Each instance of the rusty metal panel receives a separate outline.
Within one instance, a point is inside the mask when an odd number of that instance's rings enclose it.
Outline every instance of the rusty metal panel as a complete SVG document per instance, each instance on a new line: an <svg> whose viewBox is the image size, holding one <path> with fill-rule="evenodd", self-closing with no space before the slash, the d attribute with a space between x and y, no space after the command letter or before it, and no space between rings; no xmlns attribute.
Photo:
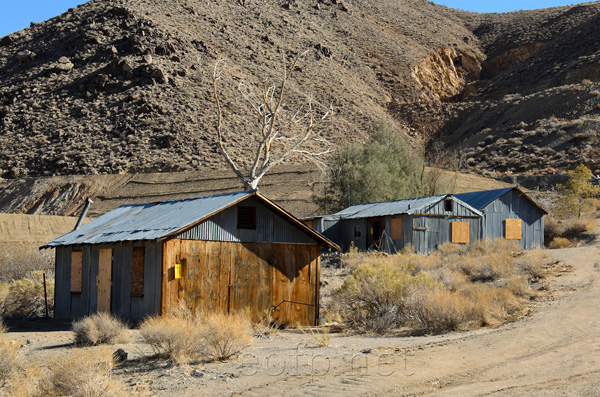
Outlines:
<svg viewBox="0 0 600 397"><path fill-rule="evenodd" d="M132 297L144 297L144 275L145 253L145 247L133 247L132 250L131 277L131 289L130 293Z"/></svg>
<svg viewBox="0 0 600 397"><path fill-rule="evenodd" d="M402 218L395 218L391 219L391 239L394 240L401 240L403 235L403 225Z"/></svg>
<svg viewBox="0 0 600 397"><path fill-rule="evenodd" d="M309 273L315 252L313 246L284 245L276 245L274 253L273 294L274 317L289 325L310 325L315 323L316 315L316 294L317 286L311 283Z"/></svg>

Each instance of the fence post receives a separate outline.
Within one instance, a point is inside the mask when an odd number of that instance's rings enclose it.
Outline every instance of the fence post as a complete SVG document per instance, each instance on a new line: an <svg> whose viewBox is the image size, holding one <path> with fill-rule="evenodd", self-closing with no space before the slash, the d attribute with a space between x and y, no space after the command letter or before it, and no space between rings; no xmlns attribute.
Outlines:
<svg viewBox="0 0 600 397"><path fill-rule="evenodd" d="M44 291L45 301L46 319L50 318L49 317L48 302L47 295L46 278L46 274L44 271L43 276Z"/></svg>

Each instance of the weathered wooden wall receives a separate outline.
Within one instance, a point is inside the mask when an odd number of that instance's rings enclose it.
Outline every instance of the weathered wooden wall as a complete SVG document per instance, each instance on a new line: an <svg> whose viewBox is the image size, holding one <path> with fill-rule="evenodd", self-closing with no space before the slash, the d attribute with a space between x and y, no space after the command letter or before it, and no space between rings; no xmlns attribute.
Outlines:
<svg viewBox="0 0 600 397"><path fill-rule="evenodd" d="M79 318L94 313L98 310L98 292L97 277L99 273L99 261L101 248L112 250L112 282L110 286L110 312L117 316L127 320L135 321L140 320L149 315L158 313L160 308L160 286L162 250L162 244L154 242L123 242L125 243L58 247L56 253L55 318ZM142 296L131 296L131 277L133 250L134 246L144 247L145 251L144 268L144 283ZM82 250L82 284L81 293L71 293L70 287L71 269L71 254L72 250Z"/></svg>
<svg viewBox="0 0 600 397"><path fill-rule="evenodd" d="M320 260L320 247L316 245L224 242L173 239L163 242L163 257L162 312L167 313L181 300L194 309L215 310L224 312L249 311L254 321L260 320L269 310L273 310L274 317L287 324L315 325L318 314L318 287ZM178 260L182 265L182 279L176 279L174 269Z"/></svg>

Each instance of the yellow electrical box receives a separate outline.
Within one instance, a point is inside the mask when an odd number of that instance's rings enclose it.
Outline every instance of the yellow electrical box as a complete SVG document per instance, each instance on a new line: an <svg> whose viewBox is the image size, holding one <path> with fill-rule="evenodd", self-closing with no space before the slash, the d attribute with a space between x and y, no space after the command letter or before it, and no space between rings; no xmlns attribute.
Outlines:
<svg viewBox="0 0 600 397"><path fill-rule="evenodd" d="M180 263L176 263L174 267L174 278L177 279L181 279L182 277L182 266Z"/></svg>

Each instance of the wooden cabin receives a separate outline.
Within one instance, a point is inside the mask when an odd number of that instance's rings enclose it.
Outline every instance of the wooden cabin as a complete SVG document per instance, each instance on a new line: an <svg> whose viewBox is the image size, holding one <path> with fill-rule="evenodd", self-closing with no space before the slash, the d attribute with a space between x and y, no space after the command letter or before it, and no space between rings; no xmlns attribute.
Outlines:
<svg viewBox="0 0 600 397"><path fill-rule="evenodd" d="M233 312L248 308L254 321L258 321L270 311L275 318L286 324L316 325L319 314L319 284L321 247L339 249L337 245L309 227L255 190L188 199L141 204L124 205L41 247L56 249L55 317L74 319L100 311L109 312L125 320L137 321L154 314L167 313L182 300L188 307L225 312Z"/></svg>
<svg viewBox="0 0 600 397"><path fill-rule="evenodd" d="M502 238L517 241L522 249L544 248L544 223L543 216L548 213L518 187L510 187L508 188L457 194L454 196L482 212L482 239L491 238L489 239Z"/></svg>
<svg viewBox="0 0 600 397"><path fill-rule="evenodd" d="M338 244L346 252L353 246L360 250L375 250L395 253L410 245L417 253L426 254L436 249L440 245L447 242L462 244L470 244L480 238L481 212L451 195L441 195L430 197L354 205L335 214L307 219L305 221L328 238Z"/></svg>

